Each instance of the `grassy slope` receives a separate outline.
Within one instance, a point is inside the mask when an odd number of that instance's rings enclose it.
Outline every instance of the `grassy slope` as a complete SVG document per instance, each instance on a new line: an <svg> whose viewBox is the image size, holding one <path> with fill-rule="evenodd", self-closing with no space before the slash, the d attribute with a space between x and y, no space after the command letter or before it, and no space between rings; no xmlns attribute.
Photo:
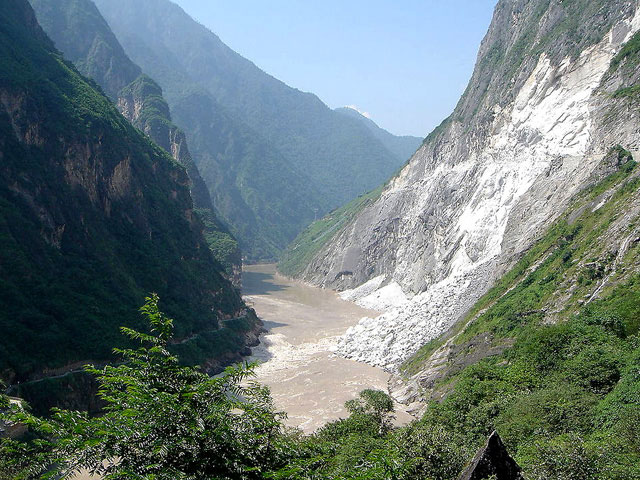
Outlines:
<svg viewBox="0 0 640 480"><path fill-rule="evenodd" d="M640 478L640 374L640 273L639 223L640 174L631 160L617 173L582 193L568 210L506 275L481 299L454 333L445 373L432 388L433 398L445 398L440 402L432 401L423 420L441 425L463 436L468 446L478 445L492 429L496 428L531 478ZM444 343L442 339L430 343L405 363L403 369L407 375L423 370L433 352ZM466 366L458 361L479 354L486 358ZM619 253L612 247L612 237L622 241L627 249ZM496 346L492 356L481 355ZM597 289L599 294L589 301Z"/></svg>

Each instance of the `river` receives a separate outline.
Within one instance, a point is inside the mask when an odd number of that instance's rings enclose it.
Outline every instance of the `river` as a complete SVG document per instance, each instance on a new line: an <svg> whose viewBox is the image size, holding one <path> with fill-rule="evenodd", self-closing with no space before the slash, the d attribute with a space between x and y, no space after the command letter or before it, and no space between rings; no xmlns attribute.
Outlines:
<svg viewBox="0 0 640 480"><path fill-rule="evenodd" d="M256 372L258 381L270 387L276 408L288 414L287 423L309 433L328 422L348 415L343 404L367 387L386 391L389 374L381 369L334 355L333 350L340 336L351 326L357 324L360 318L379 314L343 300L333 291L313 287L277 274L274 265L254 265L245 267L243 274L243 291L245 300L252 306L263 321L268 332L261 337L261 344L253 349L252 359L261 363ZM396 409L397 424L408 423L412 418L397 404Z"/></svg>
<svg viewBox="0 0 640 480"><path fill-rule="evenodd" d="M342 300L335 292L310 286L298 281L289 279L276 273L275 265L253 265L243 268L243 291L246 302L253 307L263 321L268 332L261 337L261 344L253 349L250 360L259 362L256 380L270 387L276 409L288 413L287 424L301 429L306 433L310 433L328 422L348 415L343 404L367 387L386 391L389 374L380 369L334 355L332 351L339 337L362 317L376 315L377 312L364 309L353 303ZM408 422L413 418L403 410L401 405L396 405L396 424L400 425ZM82 471L76 480L93 480L97 479Z"/></svg>

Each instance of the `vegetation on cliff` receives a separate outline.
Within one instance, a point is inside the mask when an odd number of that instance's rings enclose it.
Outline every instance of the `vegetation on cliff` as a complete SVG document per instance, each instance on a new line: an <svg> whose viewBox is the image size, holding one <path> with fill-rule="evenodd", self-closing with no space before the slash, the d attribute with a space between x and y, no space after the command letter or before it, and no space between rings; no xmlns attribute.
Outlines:
<svg viewBox="0 0 640 480"><path fill-rule="evenodd" d="M38 25L26 0L5 2L0 20L0 141L3 162L0 177L0 373L8 382L23 381L48 373L62 373L80 361L111 359L111 346L120 344L119 325L140 326L137 309L148 291L161 293L163 308L176 319L176 334L196 362L214 361L218 336L228 319L241 317L253 326L258 320L244 305L237 291L222 277L220 265L213 259L202 235L203 226L193 214L186 171L120 115L113 104L60 55ZM235 351L222 348L227 361L244 348L244 336Z"/></svg>
<svg viewBox="0 0 640 480"><path fill-rule="evenodd" d="M242 243L243 250L251 260L275 260L290 241L317 216L321 216L381 184L406 160L389 151L361 121L331 110L314 95L296 90L267 74L229 48L214 34L188 16L180 7L167 0L116 1L109 0L95 2L131 58L159 83L165 92L175 120L185 130L196 161L210 190L216 209Z"/></svg>
<svg viewBox="0 0 640 480"><path fill-rule="evenodd" d="M636 222L640 217L640 172L626 150L616 147L605 161L619 163L619 171L581 193L567 211L477 305L453 335L430 347L432 351L450 339L450 355L442 375L424 387L428 402L422 418L402 428L392 428L393 404L385 393L367 390L346 405L350 417L329 423L308 437L283 426L281 413L274 411L267 390L252 383L241 382L251 371L239 368L213 380L189 367L179 367L177 359L168 352L172 322L159 312L157 297L150 298L142 310L152 324L150 335L124 329L129 336L146 344L141 349L120 351L127 361L121 366L95 370L107 408L104 416L95 419L79 413L58 411L47 422L17 411L13 417L30 425L40 442L3 441L0 447L5 459L4 471L36 471L55 463L66 473L77 467L106 468L118 478L131 478L326 479L455 479L493 430L497 430L528 479L617 480L640 478L640 364L638 268L640 264L640 233ZM405 367L421 371L429 364L424 351Z"/></svg>
<svg viewBox="0 0 640 480"><path fill-rule="evenodd" d="M232 277L241 264L241 255L237 242L226 227L216 217L208 190L190 153L184 133L172 121L170 111L161 88L153 79L142 73L140 67L131 61L95 5L89 0L31 0L40 24L67 60L71 60L80 72L94 81L107 93L124 116L184 166L191 181L191 195L200 215L205 216L206 237L224 240L225 251L218 249L219 241L209 242L215 258L222 263L228 276ZM229 253L229 247L235 243L233 251Z"/></svg>
<svg viewBox="0 0 640 480"><path fill-rule="evenodd" d="M322 218L315 221L299 234L284 251L278 264L278 271L289 276L297 276L304 270L319 251L326 244L338 233L364 208L379 198L384 187L380 186L376 189L360 196L343 206L327 214Z"/></svg>
<svg viewBox="0 0 640 480"><path fill-rule="evenodd" d="M478 442L494 427L531 478L637 478L640 458L638 431L640 426L639 327L640 307L637 272L640 266L639 233L640 175L625 149L615 148L607 159L621 163L620 170L582 193L568 210L502 279L476 304L466 319L447 335L428 344L403 366L405 374L418 376L433 366L434 352L446 353L446 361L424 387L427 398L433 399L424 418L435 417Z"/></svg>
<svg viewBox="0 0 640 480"><path fill-rule="evenodd" d="M570 229L562 219L478 306L475 318L460 332L458 343L477 336L478 328L491 344L508 344L508 349L450 373L438 381L423 417L402 428L392 428L393 404L384 392L366 390L346 405L350 417L329 423L308 437L282 425L283 414L275 411L266 389L250 381L251 367L228 369L223 376L211 378L190 367L179 367L178 359L169 353L172 322L158 310L158 297L150 297L142 310L152 326L149 334L123 329L125 334L144 345L136 350L118 350L125 361L121 366L89 370L99 378L101 396L108 405L103 416L95 418L73 411L56 411L50 420L41 420L15 407L4 406L12 420L30 425L32 438L0 442L0 472L18 479L40 474L54 465L64 479L80 467L114 478L201 479L385 479L408 480L420 478L455 479L492 431L497 430L529 479L616 480L638 478L640 461L640 345L637 320L639 308L636 273L630 273L620 283L613 281L598 300L588 304L572 303L566 317L544 322L540 307L555 295L564 295L562 281L575 282L570 269L581 270L579 285L588 285L613 272L592 268L589 245L581 243L590 236L588 225L598 232L618 209L638 193L640 184L632 161L619 173L589 191L576 203L580 213ZM626 254L624 266L636 265L635 247ZM607 205L592 209L606 192L613 193Z"/></svg>

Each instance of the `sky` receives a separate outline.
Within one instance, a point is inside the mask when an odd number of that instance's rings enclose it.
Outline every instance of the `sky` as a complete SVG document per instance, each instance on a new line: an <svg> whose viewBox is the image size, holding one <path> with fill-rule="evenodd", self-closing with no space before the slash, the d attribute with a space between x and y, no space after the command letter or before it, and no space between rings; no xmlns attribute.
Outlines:
<svg viewBox="0 0 640 480"><path fill-rule="evenodd" d="M472 73L479 45L489 26L496 0L206 0L173 0L195 19L218 35L224 43L268 73L295 88L315 94L330 107L352 106L368 116L382 127L396 134L424 137L452 112Z"/></svg>

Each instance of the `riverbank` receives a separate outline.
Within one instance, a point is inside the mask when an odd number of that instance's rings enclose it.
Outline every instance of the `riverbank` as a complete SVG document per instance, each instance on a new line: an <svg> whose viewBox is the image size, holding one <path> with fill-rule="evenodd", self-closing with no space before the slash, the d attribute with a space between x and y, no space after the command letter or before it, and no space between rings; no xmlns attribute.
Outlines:
<svg viewBox="0 0 640 480"><path fill-rule="evenodd" d="M252 349L252 359L261 363L256 371L259 382L270 387L276 408L288 413L287 424L300 428L308 434L329 421L348 416L343 403L355 397L362 389L373 388L386 391L389 374L381 369L340 357L334 353L339 339L349 327L356 325L361 318L379 314L342 299L335 292L310 286L277 274L274 265L254 265L245 267L243 274L244 298L255 310L264 323L268 333L262 335L260 345ZM403 410L401 405L397 405L397 421L400 425L407 422L413 418Z"/></svg>

